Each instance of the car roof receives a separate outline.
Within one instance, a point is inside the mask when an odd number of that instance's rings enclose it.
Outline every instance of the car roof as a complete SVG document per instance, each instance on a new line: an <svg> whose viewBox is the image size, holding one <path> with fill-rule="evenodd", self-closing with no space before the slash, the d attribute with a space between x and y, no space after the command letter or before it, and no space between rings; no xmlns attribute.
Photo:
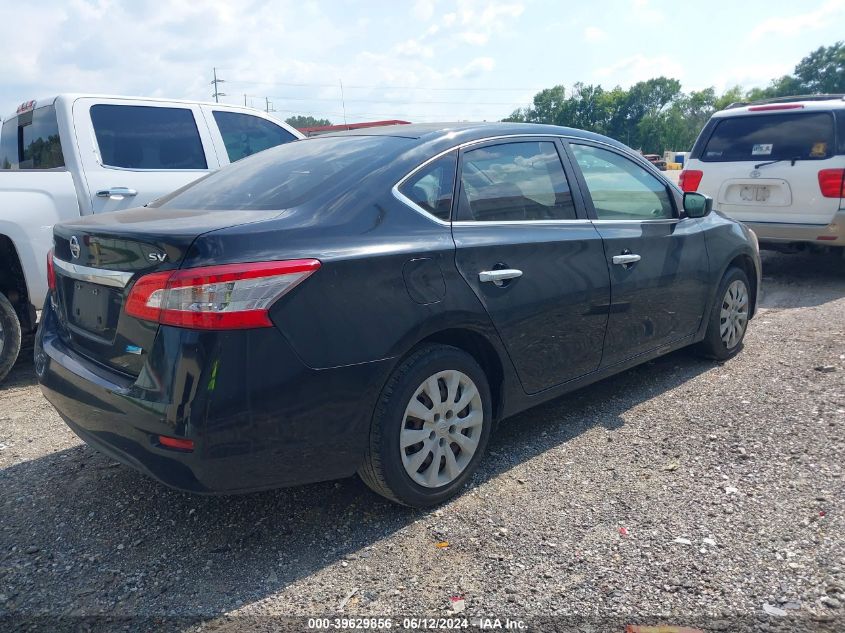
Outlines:
<svg viewBox="0 0 845 633"><path fill-rule="evenodd" d="M444 122L442 123L423 123L378 127L322 134L315 138L354 136L388 136L400 138L415 139L421 142L455 140L455 144L501 136L528 135L550 135L593 140L631 151L623 144L606 136L583 130L560 126L543 124L503 122Z"/></svg>
<svg viewBox="0 0 845 633"><path fill-rule="evenodd" d="M807 111L830 111L834 109L845 109L845 95L809 95L805 96L784 97L769 99L746 103L740 102L732 104L725 109L714 113L713 117L717 118L750 115L759 115Z"/></svg>

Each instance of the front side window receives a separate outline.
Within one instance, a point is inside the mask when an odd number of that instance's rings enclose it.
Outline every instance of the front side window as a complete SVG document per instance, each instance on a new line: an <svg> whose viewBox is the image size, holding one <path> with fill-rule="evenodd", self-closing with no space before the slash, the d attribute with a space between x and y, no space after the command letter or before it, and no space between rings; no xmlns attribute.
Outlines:
<svg viewBox="0 0 845 633"><path fill-rule="evenodd" d="M571 148L585 180L598 220L639 220L668 219L674 217L674 210L667 187L644 168L617 153L591 146L572 144Z"/></svg>
<svg viewBox="0 0 845 633"><path fill-rule="evenodd" d="M555 144L548 141L532 141L508 143L480 148L464 152L461 179L461 198L459 216L461 220L490 221L517 221L568 220L577 218L570 189Z"/></svg>
<svg viewBox="0 0 845 633"><path fill-rule="evenodd" d="M250 155L281 144L296 140L295 136L280 126L259 117L241 113L215 110L213 114L216 123L220 131L230 162L234 162Z"/></svg>
<svg viewBox="0 0 845 633"><path fill-rule="evenodd" d="M207 169L207 163L193 113L190 109L182 108L99 104L91 107L90 113L103 165L133 169L149 169L156 170Z"/></svg>
<svg viewBox="0 0 845 633"><path fill-rule="evenodd" d="M811 113L769 114L749 115L720 119L699 159L706 162L752 161L764 162L772 160L819 160L828 158L837 153L832 114L826 112Z"/></svg>
<svg viewBox="0 0 845 633"><path fill-rule="evenodd" d="M433 161L418 171L402 184L399 191L417 205L441 220L448 221L450 217L457 164L457 152L452 152Z"/></svg>
<svg viewBox="0 0 845 633"><path fill-rule="evenodd" d="M63 156L55 108L51 106L45 106L32 111L23 113L4 122L0 134L0 169L13 170L37 170L63 168L65 164Z"/></svg>

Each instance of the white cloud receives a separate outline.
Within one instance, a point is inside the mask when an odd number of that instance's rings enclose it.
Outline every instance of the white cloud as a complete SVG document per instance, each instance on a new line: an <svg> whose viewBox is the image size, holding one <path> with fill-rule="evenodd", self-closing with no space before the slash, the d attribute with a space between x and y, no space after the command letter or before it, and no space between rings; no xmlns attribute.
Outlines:
<svg viewBox="0 0 845 633"><path fill-rule="evenodd" d="M495 60L490 57L479 57L474 59L463 67L458 69L454 69L449 73L451 77L462 79L472 78L491 71L495 68Z"/></svg>
<svg viewBox="0 0 845 633"><path fill-rule="evenodd" d="M816 10L785 17L772 17L764 20L754 27L750 33L750 39L756 41L770 35L781 36L791 36L804 34L809 30L816 30L828 26L832 20L841 19L840 13L845 12L845 0L829 0Z"/></svg>
<svg viewBox="0 0 845 633"><path fill-rule="evenodd" d="M464 31L459 36L460 40L471 45L485 45L489 40L491 36L487 33L475 31Z"/></svg>
<svg viewBox="0 0 845 633"><path fill-rule="evenodd" d="M410 39L397 45L394 50L399 56L414 58L431 58L434 54L432 47L424 45L415 39Z"/></svg>
<svg viewBox="0 0 845 633"><path fill-rule="evenodd" d="M415 18L421 21L426 22L430 20L434 14L435 4L432 0L417 0L413 6L412 13Z"/></svg>
<svg viewBox="0 0 845 633"><path fill-rule="evenodd" d="M590 26L585 28L583 34L585 40L589 42L599 42L603 41L607 39L607 33L601 29L594 26Z"/></svg>
<svg viewBox="0 0 845 633"><path fill-rule="evenodd" d="M664 22L666 17L663 12L652 5L651 0L632 0L632 12L633 16L637 21L652 24Z"/></svg>
<svg viewBox="0 0 845 633"><path fill-rule="evenodd" d="M625 86L629 86L635 83L660 76L682 79L684 75L684 69L680 63L668 56L663 55L650 57L641 54L637 54L609 66L597 69L594 74L600 78Z"/></svg>
<svg viewBox="0 0 845 633"><path fill-rule="evenodd" d="M448 13L443 16L442 21L443 27L450 27L456 23L458 17L456 13Z"/></svg>

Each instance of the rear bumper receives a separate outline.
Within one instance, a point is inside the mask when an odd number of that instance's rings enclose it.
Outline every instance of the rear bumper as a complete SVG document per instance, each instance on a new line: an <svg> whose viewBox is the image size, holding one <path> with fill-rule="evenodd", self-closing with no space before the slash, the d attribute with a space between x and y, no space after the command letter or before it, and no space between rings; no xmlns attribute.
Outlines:
<svg viewBox="0 0 845 633"><path fill-rule="evenodd" d="M755 232L761 243L777 243L781 244L798 243L812 243L822 246L845 246L845 210L840 210L834 217L831 223L827 225L818 225L783 223L749 222L742 222Z"/></svg>
<svg viewBox="0 0 845 633"><path fill-rule="evenodd" d="M357 470L363 455L373 407L390 365L389 360L324 370L311 370L298 359L282 335L274 328L233 332L200 332L163 326L138 378L122 376L72 352L55 333L55 315L46 308L35 346L36 368L43 393L72 430L87 443L111 457L173 488L200 493L239 493L351 476ZM184 452L162 447L156 439L161 435L194 440L194 452Z"/></svg>

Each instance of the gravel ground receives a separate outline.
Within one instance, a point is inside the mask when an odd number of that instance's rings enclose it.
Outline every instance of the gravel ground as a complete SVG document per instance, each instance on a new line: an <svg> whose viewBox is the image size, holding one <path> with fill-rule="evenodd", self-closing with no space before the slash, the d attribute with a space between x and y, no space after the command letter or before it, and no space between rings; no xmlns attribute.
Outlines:
<svg viewBox="0 0 845 633"><path fill-rule="evenodd" d="M189 630L243 630L244 621L268 630L280 615L444 616L466 607L461 616L526 617L559 616L578 630L623 631L607 622L667 623L709 630L845 630L845 260L832 257L766 254L763 310L752 323L743 353L721 366L678 352L508 420L497 431L478 475L464 495L435 511L414 511L386 503L354 479L238 497L198 497L171 491L87 448L65 427L37 390L31 361L23 359L0 390L0 625L44 626L35 616L186 616L205 620L175 624ZM153 627L130 620L127 628Z"/></svg>

